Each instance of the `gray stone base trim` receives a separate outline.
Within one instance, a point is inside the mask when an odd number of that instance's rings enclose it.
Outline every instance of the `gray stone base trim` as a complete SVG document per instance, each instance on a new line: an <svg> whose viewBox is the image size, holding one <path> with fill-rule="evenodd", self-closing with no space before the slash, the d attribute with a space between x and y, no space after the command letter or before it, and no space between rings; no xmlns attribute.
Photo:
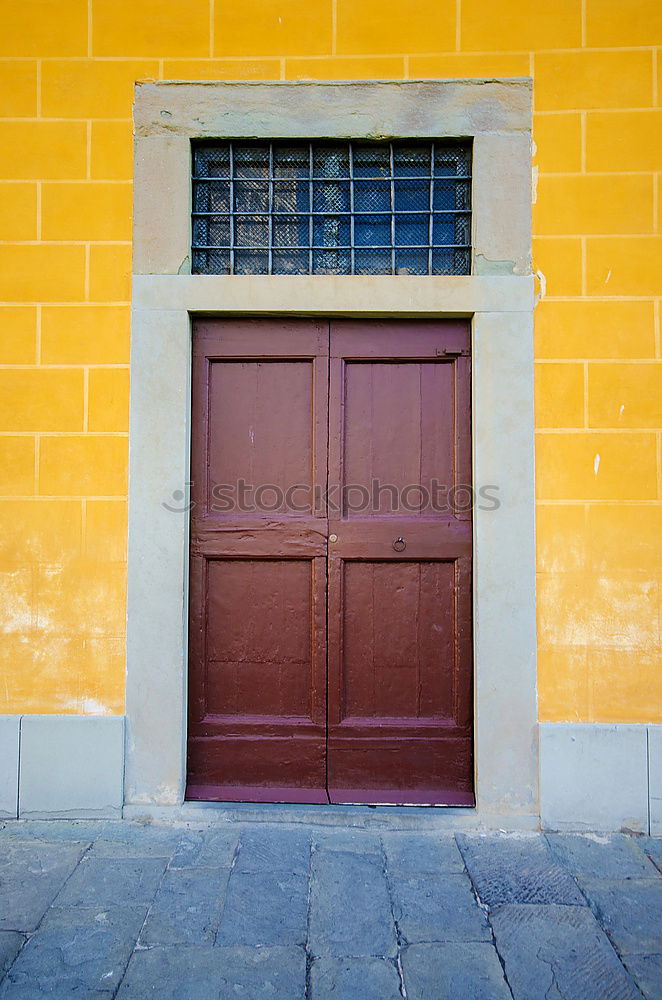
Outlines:
<svg viewBox="0 0 662 1000"><path fill-rule="evenodd" d="M662 836L662 725L648 727L648 764L649 786L649 806L650 834L654 836Z"/></svg>
<svg viewBox="0 0 662 1000"><path fill-rule="evenodd" d="M35 715L15 717L17 734L15 763L10 760L9 770L0 749L1 771L0 788L9 787L11 775L16 774L13 816L24 818L120 818L123 797L124 717L95 717Z"/></svg>
<svg viewBox="0 0 662 1000"><path fill-rule="evenodd" d="M165 823L223 824L228 822L251 823L307 824L321 826L432 832L437 831L505 829L512 831L535 831L539 829L539 817L533 814L507 815L489 815L472 808L428 807L313 805L185 802L178 806L138 805L125 804L123 812L124 819Z"/></svg>
<svg viewBox="0 0 662 1000"><path fill-rule="evenodd" d="M121 818L169 823L195 823L257 822L413 830L500 829L530 831L541 827L548 830L603 831L626 830L662 836L662 726L632 725L540 724L541 815L492 813L482 809L337 806L300 806L277 804L179 802L172 805L126 804L122 809L124 757L124 717L30 716L0 716L0 818Z"/></svg>
<svg viewBox="0 0 662 1000"><path fill-rule="evenodd" d="M21 716L0 716L0 818L16 818L18 811L19 751L20 725Z"/></svg>
<svg viewBox="0 0 662 1000"><path fill-rule="evenodd" d="M662 726L585 724L560 724L542 723L540 727L541 820L543 829L558 830L631 831L658 834L662 833Z"/></svg>

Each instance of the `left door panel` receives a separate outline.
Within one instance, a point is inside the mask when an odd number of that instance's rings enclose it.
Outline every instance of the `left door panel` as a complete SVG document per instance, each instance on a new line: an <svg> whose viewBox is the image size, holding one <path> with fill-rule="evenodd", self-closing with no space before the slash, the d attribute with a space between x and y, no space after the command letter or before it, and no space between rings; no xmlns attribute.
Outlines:
<svg viewBox="0 0 662 1000"><path fill-rule="evenodd" d="M188 764L187 799L326 803L326 566L328 521L324 495L327 476L328 397L328 323L311 320L198 320L193 328Z"/></svg>

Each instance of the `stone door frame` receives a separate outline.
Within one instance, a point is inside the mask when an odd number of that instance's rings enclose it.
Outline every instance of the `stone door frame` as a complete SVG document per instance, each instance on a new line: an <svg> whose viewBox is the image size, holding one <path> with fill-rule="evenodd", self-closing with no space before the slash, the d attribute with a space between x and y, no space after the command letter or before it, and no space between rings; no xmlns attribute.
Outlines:
<svg viewBox="0 0 662 1000"><path fill-rule="evenodd" d="M497 486L499 509L476 507L474 521L475 809L438 809L439 823L532 828L539 823L538 731L536 687L533 370L533 278L531 272L531 80L482 80L460 81L325 83L153 83L136 87L129 514L125 815L185 814L188 587L187 483L189 472L191 317L198 315L302 315L411 318L471 318L473 370L473 470L475 487ZM473 142L472 274L467 276L203 276L190 274L190 196L191 140L205 138L471 138Z"/></svg>

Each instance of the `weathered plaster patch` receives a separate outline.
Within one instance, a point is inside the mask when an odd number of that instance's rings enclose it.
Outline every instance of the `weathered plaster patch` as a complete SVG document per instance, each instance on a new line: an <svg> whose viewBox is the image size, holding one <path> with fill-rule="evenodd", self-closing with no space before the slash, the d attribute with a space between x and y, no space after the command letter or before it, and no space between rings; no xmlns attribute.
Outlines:
<svg viewBox="0 0 662 1000"><path fill-rule="evenodd" d="M5 634L24 632L32 627L34 623L34 610L32 598L32 575L30 569L22 567L17 569L5 571L0 578L0 603L2 607L2 618L1 631Z"/></svg>
<svg viewBox="0 0 662 1000"><path fill-rule="evenodd" d="M544 612L539 621L539 639L542 647L575 647L598 646L602 647L644 649L655 645L658 634L657 582L652 581L604 577L569 573L565 574L545 574L539 586L544 588Z"/></svg>
<svg viewBox="0 0 662 1000"><path fill-rule="evenodd" d="M536 305L546 297L547 281L545 274L539 269L535 273L535 277L537 280L538 286L535 298L535 303Z"/></svg>
<svg viewBox="0 0 662 1000"><path fill-rule="evenodd" d="M90 697L81 697L81 698L68 702L66 707L85 715L91 715L95 716L104 715L112 715L112 710L94 698Z"/></svg>
<svg viewBox="0 0 662 1000"><path fill-rule="evenodd" d="M514 261L503 260L492 260L480 252L475 255L475 273L479 275L501 275L518 274L517 267Z"/></svg>

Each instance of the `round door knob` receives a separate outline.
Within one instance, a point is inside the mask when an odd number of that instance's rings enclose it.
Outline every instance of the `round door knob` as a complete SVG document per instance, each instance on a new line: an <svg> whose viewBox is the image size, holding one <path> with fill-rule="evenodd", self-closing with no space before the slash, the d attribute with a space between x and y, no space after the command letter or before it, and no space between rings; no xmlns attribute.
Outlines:
<svg viewBox="0 0 662 1000"><path fill-rule="evenodd" d="M333 543L337 542L338 538L339 537L335 534L330 534L328 540Z"/></svg>
<svg viewBox="0 0 662 1000"><path fill-rule="evenodd" d="M392 547L397 552L402 552L406 547L406 543L403 537L400 536L394 540Z"/></svg>

